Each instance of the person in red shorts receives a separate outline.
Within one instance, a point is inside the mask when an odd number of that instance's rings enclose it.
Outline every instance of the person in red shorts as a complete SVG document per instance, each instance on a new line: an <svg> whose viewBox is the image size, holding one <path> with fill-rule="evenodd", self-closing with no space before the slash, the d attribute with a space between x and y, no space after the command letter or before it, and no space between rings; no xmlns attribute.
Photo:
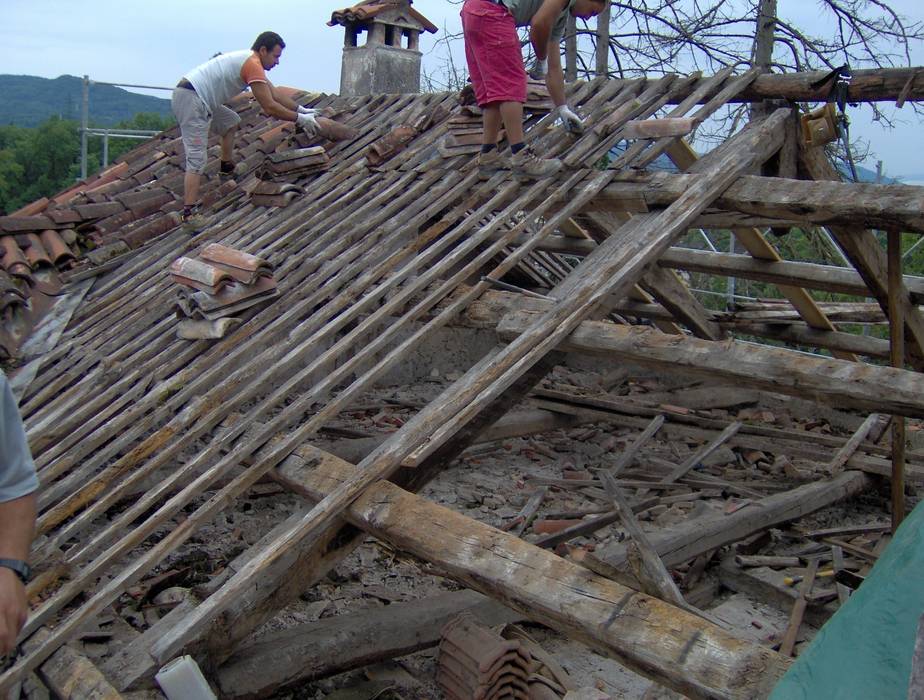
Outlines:
<svg viewBox="0 0 924 700"><path fill-rule="evenodd" d="M517 26L529 26L530 41L537 59L537 73L545 76L547 85L558 116L568 130L580 133L583 129L583 121L565 102L564 77L558 45L564 33L568 14L585 20L604 11L607 0L465 0L461 14L467 63L477 102L483 109L483 128L482 151L479 157L479 170L484 176L504 167L507 159L498 153L497 142L501 125L505 128L511 150L510 165L515 173L529 177L545 177L558 172L563 165L559 159L541 157L523 143L523 105L526 101L527 77L523 62Z"/></svg>

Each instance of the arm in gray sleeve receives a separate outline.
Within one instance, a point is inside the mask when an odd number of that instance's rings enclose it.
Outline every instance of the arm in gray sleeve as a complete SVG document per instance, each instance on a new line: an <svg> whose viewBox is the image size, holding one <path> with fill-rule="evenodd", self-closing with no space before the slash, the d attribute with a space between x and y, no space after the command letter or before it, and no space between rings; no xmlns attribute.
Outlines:
<svg viewBox="0 0 924 700"><path fill-rule="evenodd" d="M10 501L32 493L39 487L24 428L15 398L4 373L0 372L0 503Z"/></svg>

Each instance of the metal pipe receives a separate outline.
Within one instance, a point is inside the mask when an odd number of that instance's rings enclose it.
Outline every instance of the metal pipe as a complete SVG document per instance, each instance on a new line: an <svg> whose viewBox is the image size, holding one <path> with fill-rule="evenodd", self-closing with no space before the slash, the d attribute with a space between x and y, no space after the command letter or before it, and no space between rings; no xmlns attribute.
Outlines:
<svg viewBox="0 0 924 700"><path fill-rule="evenodd" d="M89 85L90 83L88 75L83 75L82 98L81 136L81 180L87 179L87 134L89 106Z"/></svg>

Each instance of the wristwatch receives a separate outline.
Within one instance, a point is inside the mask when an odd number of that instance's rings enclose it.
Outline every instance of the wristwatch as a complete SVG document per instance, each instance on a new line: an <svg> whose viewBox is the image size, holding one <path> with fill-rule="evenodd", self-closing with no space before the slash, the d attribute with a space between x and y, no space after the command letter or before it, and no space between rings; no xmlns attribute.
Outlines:
<svg viewBox="0 0 924 700"><path fill-rule="evenodd" d="M12 570L19 577L23 584L26 584L31 574L31 569L25 561L13 559L0 558L0 567L4 567Z"/></svg>

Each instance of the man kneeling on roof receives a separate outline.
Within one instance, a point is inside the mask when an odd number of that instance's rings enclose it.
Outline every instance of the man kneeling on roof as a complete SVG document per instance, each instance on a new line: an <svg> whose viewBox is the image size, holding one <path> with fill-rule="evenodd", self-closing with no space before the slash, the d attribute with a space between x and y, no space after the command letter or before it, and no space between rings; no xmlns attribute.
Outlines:
<svg viewBox="0 0 924 700"><path fill-rule="evenodd" d="M220 176L227 179L236 173L232 159L234 136L241 118L225 104L249 86L254 96L266 114L295 123L310 136L316 135L319 129L314 110L299 105L276 88L267 78L266 73L278 64L285 43L276 32L265 31L257 37L251 49L219 54L185 74L173 91L172 108L179 124L186 157L186 171L184 183L183 227L190 232L198 232L204 225L204 217L197 211L201 173L205 167L210 129L221 136L221 153Z"/></svg>
<svg viewBox="0 0 924 700"><path fill-rule="evenodd" d="M461 14L467 63L477 102L483 109L483 136L478 170L485 176L508 165L497 150L497 141L501 124L505 128L512 155L508 162L515 173L530 177L545 177L558 172L563 165L558 158L543 158L524 143L523 124L523 107L527 94L527 76L523 63L517 26L529 26L530 40L538 63L533 77L544 76L558 117L569 131L581 133L584 121L565 103L564 77L559 48L559 43L565 31L568 15L585 19L601 14L609 0L465 0Z"/></svg>

